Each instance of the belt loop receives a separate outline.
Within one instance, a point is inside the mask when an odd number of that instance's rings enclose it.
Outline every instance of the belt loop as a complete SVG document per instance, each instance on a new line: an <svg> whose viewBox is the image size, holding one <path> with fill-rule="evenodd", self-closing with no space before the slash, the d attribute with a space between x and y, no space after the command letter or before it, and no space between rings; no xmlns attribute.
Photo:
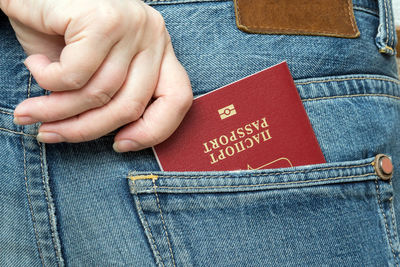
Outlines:
<svg viewBox="0 0 400 267"><path fill-rule="evenodd" d="M392 4L392 0L378 0L379 12L379 23L378 32L376 38L376 44L378 48L380 53L391 55L395 55L395 49L397 41L395 28L393 15Z"/></svg>

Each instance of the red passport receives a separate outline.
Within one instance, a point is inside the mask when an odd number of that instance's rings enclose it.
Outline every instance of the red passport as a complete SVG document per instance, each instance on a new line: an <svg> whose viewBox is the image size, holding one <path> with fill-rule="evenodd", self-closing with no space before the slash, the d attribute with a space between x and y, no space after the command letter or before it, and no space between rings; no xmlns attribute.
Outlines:
<svg viewBox="0 0 400 267"><path fill-rule="evenodd" d="M324 163L325 160L299 96L286 62L283 62L211 92L196 98L180 126L170 138L153 148L161 169L165 171L215 171L281 168L312 164Z"/></svg>

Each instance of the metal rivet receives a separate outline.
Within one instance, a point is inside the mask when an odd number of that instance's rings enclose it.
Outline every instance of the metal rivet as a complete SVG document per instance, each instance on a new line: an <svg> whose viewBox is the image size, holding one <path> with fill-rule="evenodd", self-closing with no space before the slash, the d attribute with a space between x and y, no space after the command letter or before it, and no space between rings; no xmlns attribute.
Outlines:
<svg viewBox="0 0 400 267"><path fill-rule="evenodd" d="M380 154L376 155L373 165L377 174L381 179L386 181L391 179L393 175L393 167L392 160L387 155L383 154Z"/></svg>

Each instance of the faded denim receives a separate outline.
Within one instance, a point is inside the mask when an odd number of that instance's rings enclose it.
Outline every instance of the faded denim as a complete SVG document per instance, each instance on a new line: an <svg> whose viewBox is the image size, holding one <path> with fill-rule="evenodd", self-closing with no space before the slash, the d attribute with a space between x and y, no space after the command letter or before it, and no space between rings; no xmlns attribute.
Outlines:
<svg viewBox="0 0 400 267"><path fill-rule="evenodd" d="M236 28L232 1L171 0L167 1L147 1L164 16L177 56L188 72L196 96L205 93L285 60L288 64L326 160L326 164L273 170L185 173L160 172L151 149L133 153L119 154L112 151L113 135L87 143L43 145L35 140L38 124L24 127L13 124L12 113L17 104L27 98L44 94L22 63L25 56L6 18L1 15L0 40L0 170L0 266L285 266L398 266L400 254L396 215L400 214L400 85L394 56L395 34L390 0L354 0L354 12L361 36L355 40L329 37L246 34ZM377 176L371 163L379 152L391 156L395 171L392 181L383 181ZM152 179L139 179L137 175L154 175Z"/></svg>

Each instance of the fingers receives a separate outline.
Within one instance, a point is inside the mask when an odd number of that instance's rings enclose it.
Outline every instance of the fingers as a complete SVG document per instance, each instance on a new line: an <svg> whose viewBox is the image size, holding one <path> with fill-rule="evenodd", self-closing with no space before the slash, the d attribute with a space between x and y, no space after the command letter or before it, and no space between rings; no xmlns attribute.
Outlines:
<svg viewBox="0 0 400 267"><path fill-rule="evenodd" d="M42 142L50 143L61 142L78 142L92 140L102 136L126 124L138 119L142 114L153 93L159 72L159 68L162 56L162 51L147 50L136 55L130 66L126 81L123 86L114 97L113 100L106 105L96 109L90 110L75 117L56 122L48 123L43 124L39 129L38 140Z"/></svg>
<svg viewBox="0 0 400 267"><path fill-rule="evenodd" d="M62 91L80 89L90 80L116 43L123 39L130 39L130 44L123 50L130 50L142 42L141 34L139 30L145 26L146 10L140 5L131 1L97 1L95 5L89 0L52 1L12 0L0 0L0 6L13 21L13 25L24 49L31 55L24 62L40 86L45 89L52 91ZM53 49L51 52L43 51L44 44ZM65 42L60 46L59 41L56 37L62 36ZM42 34L41 38L35 38L32 33ZM138 51L132 51L134 55ZM30 34L28 39L26 33ZM57 41L57 46L53 45Z"/></svg>
<svg viewBox="0 0 400 267"><path fill-rule="evenodd" d="M82 88L89 80L107 56L111 48L115 43L108 38L101 38L105 36L91 34L66 45L61 53L59 62L52 62L45 55L31 55L25 60L25 64L35 78L35 79L42 88L53 91L62 91Z"/></svg>
<svg viewBox="0 0 400 267"><path fill-rule="evenodd" d="M125 80L132 56L125 50L120 48L116 45L105 60L103 64L85 87L79 90L74 90L62 92L53 92L52 94L40 97L30 98L18 105L14 112L15 122L19 124L28 124L38 122L47 122L60 120L68 118L94 108L103 106L108 103L121 86Z"/></svg>
<svg viewBox="0 0 400 267"><path fill-rule="evenodd" d="M165 140L174 132L181 122L191 105L193 97L189 79L184 69L175 57L171 44L167 48L160 71L160 76L154 97L156 99L145 111L142 118L124 127L115 137L114 149L118 152L136 151L148 147L153 146Z"/></svg>

